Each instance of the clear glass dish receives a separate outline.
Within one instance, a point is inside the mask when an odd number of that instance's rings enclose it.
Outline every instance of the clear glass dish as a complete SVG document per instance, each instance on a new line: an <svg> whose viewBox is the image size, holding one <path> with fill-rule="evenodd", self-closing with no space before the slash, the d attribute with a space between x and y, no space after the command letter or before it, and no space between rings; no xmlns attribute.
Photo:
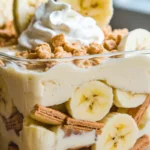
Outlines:
<svg viewBox="0 0 150 150"><path fill-rule="evenodd" d="M36 104L46 107L54 106L66 103L77 89L82 85L89 82L94 81L100 81L113 89L118 89L126 92L133 96L135 94L144 94L148 96L150 93L150 50L143 50L139 51L120 52L103 54L73 57L69 58L53 59L27 59L19 58L0 52L0 60L4 61L4 66L0 66L0 93L0 114L6 118L10 118L15 111L19 112L24 118L28 117L30 113L33 109ZM13 135L14 133L9 137L9 142L12 142L17 144L19 148L21 144L20 135ZM150 132L149 129L145 123L141 128L138 137L146 134L150 136ZM108 112L117 111L118 113L118 108L114 107L114 102ZM9 136L10 134L0 130L0 138L4 136ZM150 124L150 122L148 118L145 122ZM4 149L6 147L6 143L3 146ZM82 117L78 119L84 120ZM0 124L4 121L0 120ZM91 120L95 122L99 120Z"/></svg>

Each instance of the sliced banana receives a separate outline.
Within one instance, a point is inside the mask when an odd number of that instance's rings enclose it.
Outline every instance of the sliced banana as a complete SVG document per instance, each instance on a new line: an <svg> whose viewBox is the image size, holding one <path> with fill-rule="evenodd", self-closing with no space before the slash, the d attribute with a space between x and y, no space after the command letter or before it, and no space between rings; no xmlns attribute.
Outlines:
<svg viewBox="0 0 150 150"><path fill-rule="evenodd" d="M145 94L131 94L133 93L123 91L118 89L114 89L114 102L115 106L123 108L134 108L142 104L143 104L146 99L147 95Z"/></svg>
<svg viewBox="0 0 150 150"><path fill-rule="evenodd" d="M98 135L96 143L93 147L93 150L128 150L133 147L137 139L138 133L138 129L137 125L131 116L130 116L126 114L112 113L108 115L103 121L105 124L104 129L103 127L102 134L100 135Z"/></svg>
<svg viewBox="0 0 150 150"><path fill-rule="evenodd" d="M82 85L75 90L72 96L66 105L68 110L68 111L73 118L84 120L93 121L98 121L102 119L105 115L107 115L110 110L111 106L112 108L113 98L113 93L112 88L100 81L91 81Z"/></svg>
<svg viewBox="0 0 150 150"><path fill-rule="evenodd" d="M150 32L144 29L136 29L130 32L129 33L129 34L124 37L118 47L118 50L121 51L125 51L140 50L146 50L150 49Z"/></svg>
<svg viewBox="0 0 150 150"><path fill-rule="evenodd" d="M139 128L139 138L146 134L150 136L150 105L144 114L138 126Z"/></svg>
<svg viewBox="0 0 150 150"><path fill-rule="evenodd" d="M47 2L49 0L14 0L13 7L13 11L14 21L15 27L18 33L20 33L26 29L29 24L31 20L33 15L34 15L36 8L40 6L43 3Z"/></svg>
<svg viewBox="0 0 150 150"><path fill-rule="evenodd" d="M31 125L25 126L24 124L23 129L21 132L21 142L22 140L21 146L21 150L55 150L55 146L56 142L55 133L54 133L51 131L41 126L34 124L33 125L31 120L26 120L26 124L27 122Z"/></svg>
<svg viewBox="0 0 150 150"><path fill-rule="evenodd" d="M61 126L56 126L51 128L52 131L55 132L56 136L56 142L57 140L56 146L56 150L65 150L74 149L87 146L91 145L95 143L95 140L96 134L94 130L89 132L85 132L81 133L80 130L78 134L74 132L73 133L73 128L72 131L70 134L66 134L68 133L64 131L66 130L63 130Z"/></svg>
<svg viewBox="0 0 150 150"><path fill-rule="evenodd" d="M56 1L60 1L68 3L72 5L73 9L77 11L82 14L82 15L91 17L96 20L98 25L102 28L106 26L110 21L113 15L113 4L112 0L58 0Z"/></svg>

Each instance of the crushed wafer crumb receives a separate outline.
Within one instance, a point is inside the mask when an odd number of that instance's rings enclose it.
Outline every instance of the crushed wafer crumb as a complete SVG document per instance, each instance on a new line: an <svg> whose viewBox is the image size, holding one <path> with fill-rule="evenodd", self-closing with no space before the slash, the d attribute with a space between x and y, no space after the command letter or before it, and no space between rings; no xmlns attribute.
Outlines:
<svg viewBox="0 0 150 150"><path fill-rule="evenodd" d="M29 59L38 59L36 58L43 59L48 59L52 57L54 55L51 53L51 49L49 45L50 44L44 43L39 45L33 50L28 51L26 50L21 52L17 52L16 55L18 57L23 57Z"/></svg>
<svg viewBox="0 0 150 150"><path fill-rule="evenodd" d="M111 39L109 40L105 40L104 43L104 48L110 51L111 51L117 48L117 44L116 41L115 41Z"/></svg>
<svg viewBox="0 0 150 150"><path fill-rule="evenodd" d="M54 49L54 54L60 52L64 52L64 48L61 46L59 46Z"/></svg>
<svg viewBox="0 0 150 150"><path fill-rule="evenodd" d="M58 52L54 54L54 58L61 58L68 57L72 57L72 54L65 51L61 51L63 52Z"/></svg>
<svg viewBox="0 0 150 150"><path fill-rule="evenodd" d="M16 52L16 56L19 57L28 58L29 52L27 50L20 52Z"/></svg>
<svg viewBox="0 0 150 150"><path fill-rule="evenodd" d="M34 49L26 51L23 51L15 54L17 55L15 56L22 57L29 59L41 59L60 58L76 56L83 56L97 54L105 54L111 52L116 53L114 52L118 52L117 48L119 44L123 37L124 36L128 33L128 29L124 29L112 30L111 26L107 26L107 27L103 29L104 35L105 35L105 39L103 43L102 44L94 43L94 42L90 44L85 46L80 43L81 42L67 43L65 40L65 36L64 34L60 34L53 37L50 42L52 43L44 43L40 45L39 45ZM100 64L103 60L110 58L108 57L100 57L102 58L97 58L86 60L76 60L72 61L74 64L81 68L86 68ZM35 69L37 67L41 66L46 67L42 69L45 71L46 71L58 63L45 62L45 65L34 65L29 64L26 68L33 69L31 68ZM120 57L113 56L111 57L116 58Z"/></svg>
<svg viewBox="0 0 150 150"><path fill-rule="evenodd" d="M87 48L87 52L90 54L98 54L103 53L104 49L103 45L102 45L95 43L91 43Z"/></svg>
<svg viewBox="0 0 150 150"><path fill-rule="evenodd" d="M74 50L73 52L73 56L83 56L87 55L87 51L84 49L80 49L82 50Z"/></svg>
<svg viewBox="0 0 150 150"><path fill-rule="evenodd" d="M30 53L29 53L27 58L30 59L37 59L38 58L38 54L34 52Z"/></svg>
<svg viewBox="0 0 150 150"><path fill-rule="evenodd" d="M108 39L109 41L111 39L115 41L118 46L121 41L123 37L122 35L118 34L111 34Z"/></svg>
<svg viewBox="0 0 150 150"><path fill-rule="evenodd" d="M44 71L47 71L48 70L57 64L59 63L55 61L50 62L46 63L46 68L45 66Z"/></svg>
<svg viewBox="0 0 150 150"><path fill-rule="evenodd" d="M106 38L109 37L110 34L112 34L112 27L109 25L107 25L103 30L104 34Z"/></svg>
<svg viewBox="0 0 150 150"><path fill-rule="evenodd" d="M117 29L113 30L114 35L115 34L124 36L128 34L128 32L129 32L127 28L123 28L125 29Z"/></svg>
<svg viewBox="0 0 150 150"><path fill-rule="evenodd" d="M80 68L85 68L84 63L85 60L81 59L83 60L78 59L77 60L73 60L73 63Z"/></svg>
<svg viewBox="0 0 150 150"><path fill-rule="evenodd" d="M2 60L0 60L0 66L3 67L4 67L4 64Z"/></svg>
<svg viewBox="0 0 150 150"><path fill-rule="evenodd" d="M60 46L65 46L63 45L67 42L65 42L65 38L64 34L60 34L55 36L51 39L51 43L54 48Z"/></svg>
<svg viewBox="0 0 150 150"><path fill-rule="evenodd" d="M46 64L42 63L34 64L29 64L31 63L27 64L26 63L26 68L29 70L41 69L46 67Z"/></svg>
<svg viewBox="0 0 150 150"><path fill-rule="evenodd" d="M12 21L7 22L1 29L0 27L0 47L7 46L9 46L17 43L17 35L15 31L14 26Z"/></svg>
<svg viewBox="0 0 150 150"><path fill-rule="evenodd" d="M74 64L80 68L89 68L90 67L99 65L101 63L101 59L99 58L93 58L86 60L82 59L81 61L81 59L77 59L73 61Z"/></svg>
<svg viewBox="0 0 150 150"><path fill-rule="evenodd" d="M91 59L90 59L92 67L93 66L95 66L101 63L101 59L99 58L93 58Z"/></svg>
<svg viewBox="0 0 150 150"><path fill-rule="evenodd" d="M17 36L15 31L14 26L12 21L8 21L0 30L0 37L5 37L3 38L10 37L8 38L12 37L16 37Z"/></svg>
<svg viewBox="0 0 150 150"><path fill-rule="evenodd" d="M37 52L37 57L41 59L47 59L51 58L51 46L50 48L49 44L46 43L38 45L35 49L36 54Z"/></svg>
<svg viewBox="0 0 150 150"><path fill-rule="evenodd" d="M109 26L107 26L107 27L103 29L104 34L105 36L105 40L114 40L116 42L117 46L118 46L124 36L126 36L128 33L129 32L128 29L124 28L125 29L119 29L111 30L113 29Z"/></svg>
<svg viewBox="0 0 150 150"><path fill-rule="evenodd" d="M116 41L117 45L119 45L120 41L121 43L122 38L128 34L128 29L124 28L126 29L115 29L113 32L112 36L109 36L113 38L112 39Z"/></svg>
<svg viewBox="0 0 150 150"><path fill-rule="evenodd" d="M73 53L75 51L80 51L82 49L81 44L76 42L77 43L68 44L70 43L65 43L64 48L65 51Z"/></svg>

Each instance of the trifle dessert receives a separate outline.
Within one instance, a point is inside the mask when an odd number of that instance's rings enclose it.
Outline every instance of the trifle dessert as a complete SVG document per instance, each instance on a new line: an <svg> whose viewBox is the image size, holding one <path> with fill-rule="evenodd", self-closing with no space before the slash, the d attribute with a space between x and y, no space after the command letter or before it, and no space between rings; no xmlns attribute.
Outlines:
<svg viewBox="0 0 150 150"><path fill-rule="evenodd" d="M15 23L18 33L18 45L7 47L1 47L0 52L0 146L0 150L95 150L146 150L150 144L150 74L150 32L144 29L136 29L132 31L125 29L113 29L108 25L113 13L112 0L88 1L73 2L68 0L64 2L60 1L49 0L38 7L32 17L33 18L28 20L29 13L28 9L22 10L28 6L27 0L24 0L20 3L15 1L14 5L15 9L14 14L26 12L23 25L20 17L15 16ZM17 8L15 7L17 2Z"/></svg>

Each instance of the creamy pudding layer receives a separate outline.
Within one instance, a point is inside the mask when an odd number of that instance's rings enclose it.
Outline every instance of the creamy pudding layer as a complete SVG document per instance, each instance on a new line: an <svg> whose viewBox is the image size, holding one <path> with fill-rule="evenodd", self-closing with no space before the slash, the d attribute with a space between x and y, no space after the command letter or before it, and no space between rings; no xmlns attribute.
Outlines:
<svg viewBox="0 0 150 150"><path fill-rule="evenodd" d="M3 83L3 87L6 87L7 89L4 97L6 97L6 101L13 101L14 106L16 106L19 111L26 117L32 109L35 104L40 104L44 106L51 106L63 103L67 101L71 97L73 92L82 84L92 80L101 80L106 82L109 86L133 93L133 94L138 93L150 93L150 72L149 74L150 66L150 61L149 57L145 56L135 56L137 57L122 59L124 58L118 59L113 59L109 61L94 67L87 69L83 69L79 68L73 64L63 63L55 66L48 71L43 73L35 71L30 71L24 70L20 68L14 64L10 64L3 68L0 68L1 72L1 83ZM2 112L1 113L9 117L10 107L5 113L2 108ZM58 73L61 76L57 76Z"/></svg>

